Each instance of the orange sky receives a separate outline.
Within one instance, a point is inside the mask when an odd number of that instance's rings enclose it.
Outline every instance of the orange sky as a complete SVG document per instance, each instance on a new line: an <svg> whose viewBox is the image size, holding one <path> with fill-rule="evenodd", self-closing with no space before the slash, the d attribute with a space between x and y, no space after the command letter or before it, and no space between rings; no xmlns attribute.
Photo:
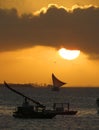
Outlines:
<svg viewBox="0 0 99 130"><path fill-rule="evenodd" d="M4 80L8 82L17 83L29 83L48 84L52 84L51 77L52 72L61 80L68 83L66 86L99 86L99 79L98 81L99 73L99 68L98 70L99 62L99 51L98 53L99 41L98 35L99 29L99 7L98 9L99 4L99 0L84 0L83 2L79 0L64 1L58 1L54 0L44 1L42 0L36 3L36 1L30 0L16 1L18 0L0 0L0 8L3 8L3 10L0 10L0 19L2 19L0 24L2 28L0 32L0 73L0 81L2 84ZM74 60L69 61L69 60L64 59L59 55L57 50L63 46L69 48L73 49L73 48L82 50L80 56ZM23 13L32 13L39 10L45 6L47 11L44 15L41 11L39 16L35 16L32 20L32 16L27 16L27 14L24 18L20 18L17 14L17 11L22 14ZM77 4L81 6L89 5L89 4L93 5L97 5L97 7L91 8L87 8L83 7L83 10L79 8L72 13L67 12L66 8L72 8L73 4ZM4 17L2 17L1 13L3 14L5 9L10 8L17 8L11 11L5 10L9 13L5 13ZM48 9L48 4L57 4L57 6L49 7ZM66 15L66 19L62 17ZM83 22L79 21L83 18ZM60 9L60 6L64 7ZM51 14L56 14L54 16ZM58 15L60 17L55 17ZM53 22L52 20L53 17Z"/></svg>
<svg viewBox="0 0 99 130"><path fill-rule="evenodd" d="M40 47L36 47L34 48L26 49L18 51L10 52L5 52L0 54L0 62L1 60L0 67L1 74L2 76L0 78L0 82L3 82L5 79L7 82L18 83L31 83L46 84L50 84L52 83L51 78L51 74L53 73L60 79L68 83L67 86L98 86L99 82L98 81L99 72L98 67L99 62L97 61L88 60L86 56L85 55L81 53L80 55L77 59L73 60L66 60L61 57L60 56L56 50L52 48Z"/></svg>

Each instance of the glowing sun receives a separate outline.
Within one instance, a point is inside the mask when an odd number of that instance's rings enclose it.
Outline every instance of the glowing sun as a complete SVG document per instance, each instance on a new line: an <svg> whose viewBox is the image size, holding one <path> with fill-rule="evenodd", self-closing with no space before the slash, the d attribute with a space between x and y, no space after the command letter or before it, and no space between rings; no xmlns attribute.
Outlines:
<svg viewBox="0 0 99 130"><path fill-rule="evenodd" d="M76 59L80 54L80 50L70 50L63 48L62 48L58 51L60 56L65 59L70 60Z"/></svg>

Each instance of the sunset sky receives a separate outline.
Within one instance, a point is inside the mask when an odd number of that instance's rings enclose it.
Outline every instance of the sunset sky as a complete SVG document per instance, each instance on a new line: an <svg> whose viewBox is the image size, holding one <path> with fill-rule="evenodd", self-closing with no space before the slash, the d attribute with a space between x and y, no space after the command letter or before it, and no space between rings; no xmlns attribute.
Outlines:
<svg viewBox="0 0 99 130"><path fill-rule="evenodd" d="M68 83L66 86L71 86L92 87L99 86L99 0L56 0L41 0L37 1L31 0L0 0L0 82L3 84L4 80L11 83L29 83L48 84L52 84L51 77L52 72L61 80ZM58 50L63 47L72 50L80 50L80 56L73 60L68 60L64 59L59 55Z"/></svg>

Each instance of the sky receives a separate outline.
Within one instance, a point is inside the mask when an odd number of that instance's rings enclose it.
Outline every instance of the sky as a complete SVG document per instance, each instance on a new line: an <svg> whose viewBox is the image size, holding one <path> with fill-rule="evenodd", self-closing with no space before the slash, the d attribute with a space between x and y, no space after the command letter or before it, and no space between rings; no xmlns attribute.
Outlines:
<svg viewBox="0 0 99 130"><path fill-rule="evenodd" d="M11 83L27 83L48 84L52 84L51 75L53 72L61 81L67 82L66 86L90 87L95 87L99 86L99 79L98 81L99 73L99 14L99 0L71 0L67 1L63 0L46 0L48 1L41 0L37 1L31 0L0 0L0 76L0 82L3 84L4 80ZM64 59L59 55L58 50L63 47L72 50L80 50L80 53L79 57L73 60L68 60Z"/></svg>

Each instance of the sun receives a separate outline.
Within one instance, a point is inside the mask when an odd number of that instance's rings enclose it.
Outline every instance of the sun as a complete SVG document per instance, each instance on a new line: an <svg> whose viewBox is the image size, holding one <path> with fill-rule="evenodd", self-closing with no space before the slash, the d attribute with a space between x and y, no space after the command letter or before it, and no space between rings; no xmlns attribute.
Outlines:
<svg viewBox="0 0 99 130"><path fill-rule="evenodd" d="M65 59L69 60L73 60L77 58L80 54L80 50L70 50L63 48L62 48L58 51L60 56Z"/></svg>

